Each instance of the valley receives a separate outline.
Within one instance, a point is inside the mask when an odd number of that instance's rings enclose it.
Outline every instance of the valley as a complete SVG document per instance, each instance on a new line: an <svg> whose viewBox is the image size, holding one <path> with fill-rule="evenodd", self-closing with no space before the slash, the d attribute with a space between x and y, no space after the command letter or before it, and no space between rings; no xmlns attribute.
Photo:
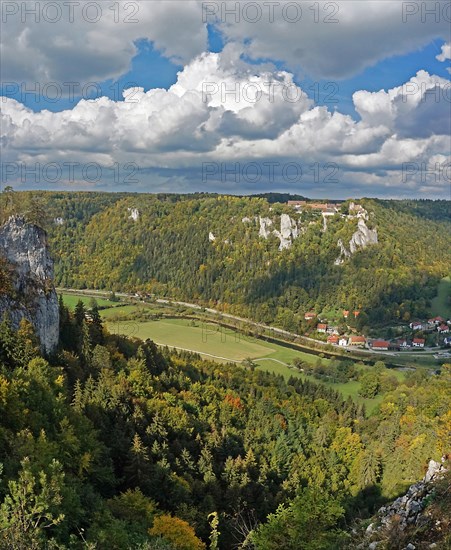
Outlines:
<svg viewBox="0 0 451 550"><path fill-rule="evenodd" d="M0 231L6 245L0 265L0 419L5 452L1 455L9 485L0 488L0 543L26 539L26 548L45 548L47 540L65 550L93 545L102 550L186 550L203 550L220 529L218 549L265 549L266 540L276 540L274 549L289 548L292 540L305 540L307 524L318 514L332 514L327 525L316 523L313 538L322 550L358 550L361 540L382 540L388 545L399 536L427 541L427 534L403 524L402 531L366 528L370 521L380 523L387 519L370 519L384 504L411 518L410 508L387 503L418 485L427 462L447 476L447 451L450 447L450 366L446 361L447 254L440 239L434 243L428 220L414 236L401 232L402 246L393 250L391 205L369 203L357 210L365 217L365 227L350 214L346 203L326 209L326 224L318 204L294 221L291 205L256 202L267 213L253 222L239 217L255 200L223 198L151 198L143 199L139 212L130 210L118 225L109 207L131 197L85 196L86 203L61 195L73 216L50 218L49 235L22 216L11 215ZM42 505L53 526L46 532L38 521L28 535L15 528L15 516L35 513L29 506L50 479ZM204 233L223 208L228 219L231 202L235 220L222 244L218 242L221 226ZM421 491L418 505L440 521L448 521L431 491L426 498ZM56 195L32 198L35 212L62 212ZM183 545L168 546L160 533L183 533ZM431 245L427 258L412 245L413 237ZM442 205L436 204L437 227L449 232L448 222L441 217ZM136 231L146 199L152 204L147 221ZM415 218L416 205L400 204L406 219ZM20 511L15 504L19 489L28 495ZM419 205L421 213L431 217L432 204ZM243 534L243 513L252 521ZM176 226L188 208L191 218ZM54 288L53 280L72 282ZM286 535L285 521L296 534ZM432 533L433 519L423 523ZM434 540L447 539L437 532Z"/></svg>

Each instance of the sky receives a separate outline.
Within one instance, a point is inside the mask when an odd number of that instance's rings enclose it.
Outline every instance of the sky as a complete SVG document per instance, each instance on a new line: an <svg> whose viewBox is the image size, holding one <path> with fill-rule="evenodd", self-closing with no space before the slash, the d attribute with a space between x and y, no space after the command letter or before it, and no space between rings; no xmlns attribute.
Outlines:
<svg viewBox="0 0 451 550"><path fill-rule="evenodd" d="M205 1L191 0L13 1L1 2L0 126L2 150L1 187L12 185L15 189L82 190L145 192L213 192L243 194L270 192L290 192L314 198L382 197L451 199L451 1L358 0L322 1Z"/></svg>

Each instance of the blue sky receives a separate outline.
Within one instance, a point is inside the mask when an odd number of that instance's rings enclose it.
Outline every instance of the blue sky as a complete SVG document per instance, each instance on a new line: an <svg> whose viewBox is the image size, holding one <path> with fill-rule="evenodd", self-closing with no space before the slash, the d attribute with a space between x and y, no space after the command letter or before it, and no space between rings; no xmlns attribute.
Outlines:
<svg viewBox="0 0 451 550"><path fill-rule="evenodd" d="M355 91L363 89L370 91L386 90L401 85L412 77L420 68L437 75L449 79L446 65L435 58L440 53L443 40L435 39L428 44L408 54L389 57L364 70L351 78L341 79L315 79L306 74L295 77L295 82L319 105L325 105L344 113L357 116L352 101L352 95ZM25 84L13 92L3 86L3 95L17 99L34 111L45 109L55 112L71 108L83 98L92 99L104 95L114 100L122 100L122 90L134 86L144 87L146 91L153 88L169 88L177 81L177 72L183 69L183 65L169 59L156 49L150 41L142 39L135 42L137 52L131 61L131 69L118 78L97 82L95 86L77 86L76 91L84 90L83 94L75 93L72 99L57 96L54 88L50 88L47 95L37 93L33 85ZM219 53L223 50L224 40L214 26L208 24L208 51ZM289 70L285 63L275 60L270 60L279 70ZM253 60L243 55L251 64L256 64L262 60ZM60 90L68 92L68 86L61 85Z"/></svg>

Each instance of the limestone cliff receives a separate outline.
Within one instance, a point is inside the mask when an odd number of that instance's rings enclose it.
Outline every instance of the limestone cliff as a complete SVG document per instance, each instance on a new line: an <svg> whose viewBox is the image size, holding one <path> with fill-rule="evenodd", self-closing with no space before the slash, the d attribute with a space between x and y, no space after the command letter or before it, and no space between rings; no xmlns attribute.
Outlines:
<svg viewBox="0 0 451 550"><path fill-rule="evenodd" d="M340 253L338 257L335 261L335 265L340 265L348 258L358 250L374 244L378 244L378 238L377 229L369 229L366 224L364 218L360 217L358 220L357 229L349 241L349 250L345 247L341 239L339 239L337 245L340 249Z"/></svg>
<svg viewBox="0 0 451 550"><path fill-rule="evenodd" d="M275 230L270 229L273 225L273 220L267 217L260 217L258 218L260 226L259 231L259 237L267 239L272 235L276 236L280 240L279 250L282 250L290 248L294 240L299 237L300 231L295 221L288 214L281 214L280 219L280 230L274 229ZM243 218L243 223L247 222L250 218Z"/></svg>
<svg viewBox="0 0 451 550"><path fill-rule="evenodd" d="M11 268L13 292L7 295L0 295L0 319L8 311L15 328L23 318L28 319L33 325L40 340L42 351L48 353L54 351L58 343L59 331L59 312L57 295L53 286L53 262L50 256L45 231L37 226L26 222L22 217L16 216L9 219L0 229L0 255L7 261Z"/></svg>
<svg viewBox="0 0 451 550"><path fill-rule="evenodd" d="M357 530L352 531L358 544L350 546L358 550L369 550L399 548L407 550L416 550L434 548L450 548L447 544L441 545L443 538L449 531L450 518L446 511L450 502L448 481L440 486L440 481L448 472L449 464L447 457L443 457L442 462L430 461L426 474L422 480L410 486L405 495L398 498L393 502L380 508L373 520L367 527L363 535L359 535Z"/></svg>

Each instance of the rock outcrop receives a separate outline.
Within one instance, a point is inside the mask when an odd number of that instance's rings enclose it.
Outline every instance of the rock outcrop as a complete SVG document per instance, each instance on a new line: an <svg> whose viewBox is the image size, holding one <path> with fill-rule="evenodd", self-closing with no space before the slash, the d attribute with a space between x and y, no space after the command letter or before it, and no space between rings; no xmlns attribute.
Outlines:
<svg viewBox="0 0 451 550"><path fill-rule="evenodd" d="M260 227L259 230L259 237L267 239L272 235L276 236L280 242L279 249L280 251L291 247L293 240L299 237L300 231L295 220L294 220L287 214L281 214L280 219L280 230L276 229L272 230L273 220L267 217L258 217Z"/></svg>
<svg viewBox="0 0 451 550"><path fill-rule="evenodd" d="M377 229L372 230L368 228L363 218L359 218L357 231L353 235L349 243L349 247L351 254L355 253L358 248L365 248L368 246L378 243Z"/></svg>
<svg viewBox="0 0 451 550"><path fill-rule="evenodd" d="M259 236L266 239L271 235L271 230L268 228L272 225L272 221L270 218L264 217L259 217L259 221L260 227L259 232Z"/></svg>
<svg viewBox="0 0 451 550"><path fill-rule="evenodd" d="M11 267L13 291L12 295L0 295L0 319L8 311L14 327L17 327L23 318L27 319L32 323L39 338L43 352L50 353L55 350L58 343L59 333L59 311L57 295L53 286L53 262L50 256L45 231L36 225L29 224L21 217L16 216L9 219L0 229L0 255L4 257Z"/></svg>
<svg viewBox="0 0 451 550"><path fill-rule="evenodd" d="M445 473L446 469L443 458L442 463L431 460L426 474L422 480L410 486L405 495L396 499L395 501L388 505L380 508L373 522L367 528L365 534L365 541L359 544L356 548L359 550L375 550L381 543L380 538L396 524L397 529L403 531L408 529L413 533L429 524L430 520L425 509L429 500L434 493L434 482L438 479ZM415 550L416 545L410 542L404 547L409 550Z"/></svg>
<svg viewBox="0 0 451 550"><path fill-rule="evenodd" d="M280 231L276 230L273 231L274 235L278 237L280 241L279 250L290 248L293 240L299 236L299 231L296 223L290 216L286 214L282 214L280 218Z"/></svg>
<svg viewBox="0 0 451 550"><path fill-rule="evenodd" d="M130 212L129 219L131 219L134 221L138 221L140 214L139 210L136 208L127 208L127 211Z"/></svg>
<svg viewBox="0 0 451 550"><path fill-rule="evenodd" d="M341 264L359 249L363 249L367 247L378 243L378 238L377 229L369 229L367 226L364 218L358 218L357 231L352 236L349 242L349 249L347 249L341 239L338 240L337 246L340 247L340 254L334 262L336 266Z"/></svg>

